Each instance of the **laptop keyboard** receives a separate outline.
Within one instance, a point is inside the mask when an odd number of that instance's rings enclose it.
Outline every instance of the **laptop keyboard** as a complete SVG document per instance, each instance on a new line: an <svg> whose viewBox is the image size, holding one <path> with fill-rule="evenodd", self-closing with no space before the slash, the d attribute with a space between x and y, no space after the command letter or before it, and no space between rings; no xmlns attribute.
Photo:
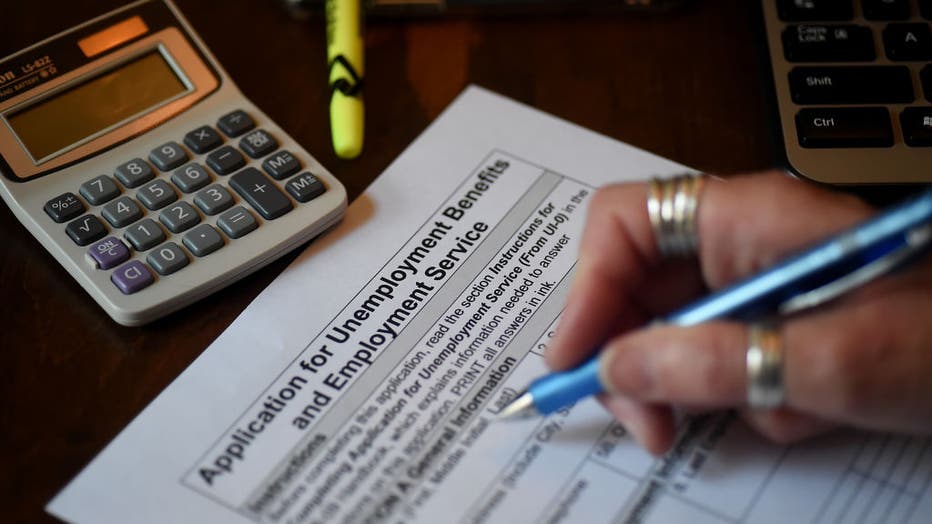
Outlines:
<svg viewBox="0 0 932 524"><path fill-rule="evenodd" d="M852 184L932 182L932 0L763 0L763 11L782 135L788 162L793 170L806 177L831 184Z"/></svg>

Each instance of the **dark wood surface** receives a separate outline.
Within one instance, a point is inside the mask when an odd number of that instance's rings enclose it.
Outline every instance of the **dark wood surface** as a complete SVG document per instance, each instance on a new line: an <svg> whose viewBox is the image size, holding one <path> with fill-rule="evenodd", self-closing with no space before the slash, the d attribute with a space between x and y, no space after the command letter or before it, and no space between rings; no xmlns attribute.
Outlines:
<svg viewBox="0 0 932 524"><path fill-rule="evenodd" d="M469 16L406 20L369 20L366 35L366 149L361 157L352 161L337 160L329 145L324 35L321 17L296 22L271 0L177 1L179 7L243 92L341 179L353 200L468 84L475 83L609 136L703 170L724 174L767 168L773 162L752 12L743 0L698 2L664 15ZM42 507L58 491L235 319L239 312L288 265L295 252L189 308L141 328L117 326L38 243L5 206L0 206L0 308L3 324L0 339L0 521L15 522L51 520ZM118 0L66 2L4 2L0 19L0 57L121 5Z"/></svg>

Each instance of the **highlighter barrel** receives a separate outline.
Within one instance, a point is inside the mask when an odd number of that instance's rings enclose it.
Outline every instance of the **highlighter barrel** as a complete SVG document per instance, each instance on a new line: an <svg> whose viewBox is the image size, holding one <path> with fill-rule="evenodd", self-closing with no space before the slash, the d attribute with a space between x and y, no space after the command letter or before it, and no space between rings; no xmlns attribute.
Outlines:
<svg viewBox="0 0 932 524"><path fill-rule="evenodd" d="M330 100L329 107L332 143L335 153L340 157L346 159L354 158L360 154L363 146L364 124L364 107L362 93L364 74L364 54L362 12L359 0L326 0L326 18L327 48L329 74Z"/></svg>

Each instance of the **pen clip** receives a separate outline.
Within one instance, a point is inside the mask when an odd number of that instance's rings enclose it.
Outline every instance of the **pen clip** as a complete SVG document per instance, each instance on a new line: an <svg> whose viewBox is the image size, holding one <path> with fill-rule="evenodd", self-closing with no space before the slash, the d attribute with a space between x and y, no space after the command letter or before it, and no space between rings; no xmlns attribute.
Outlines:
<svg viewBox="0 0 932 524"><path fill-rule="evenodd" d="M912 256L928 246L932 240L932 223L927 223L906 232L904 245L834 281L820 287L793 297L784 302L779 306L778 311L781 315L788 315L826 303L858 287L868 283L897 267Z"/></svg>

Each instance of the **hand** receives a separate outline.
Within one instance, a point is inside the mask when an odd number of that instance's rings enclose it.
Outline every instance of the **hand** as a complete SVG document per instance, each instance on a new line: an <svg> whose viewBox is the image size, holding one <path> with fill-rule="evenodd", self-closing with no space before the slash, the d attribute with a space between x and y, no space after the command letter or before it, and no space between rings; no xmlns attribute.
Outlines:
<svg viewBox="0 0 932 524"><path fill-rule="evenodd" d="M665 259L658 253L646 210L646 184L618 184L601 189L592 197L575 276L557 333L546 356L549 367L559 370L574 367L604 345L601 374L610 392L601 397L603 404L645 448L657 455L669 448L675 435L673 407L695 410L738 408L751 426L778 443L792 442L840 424L880 430L932 433L932 257L855 291L831 303L783 320L778 329L783 343L785 406L772 411L747 410L745 358L748 326L726 320L689 327L664 326L637 329L701 295L751 275L800 250L871 215L875 211L854 197L833 193L775 172L720 180L708 179L700 199L698 218L699 256L686 260Z"/></svg>

